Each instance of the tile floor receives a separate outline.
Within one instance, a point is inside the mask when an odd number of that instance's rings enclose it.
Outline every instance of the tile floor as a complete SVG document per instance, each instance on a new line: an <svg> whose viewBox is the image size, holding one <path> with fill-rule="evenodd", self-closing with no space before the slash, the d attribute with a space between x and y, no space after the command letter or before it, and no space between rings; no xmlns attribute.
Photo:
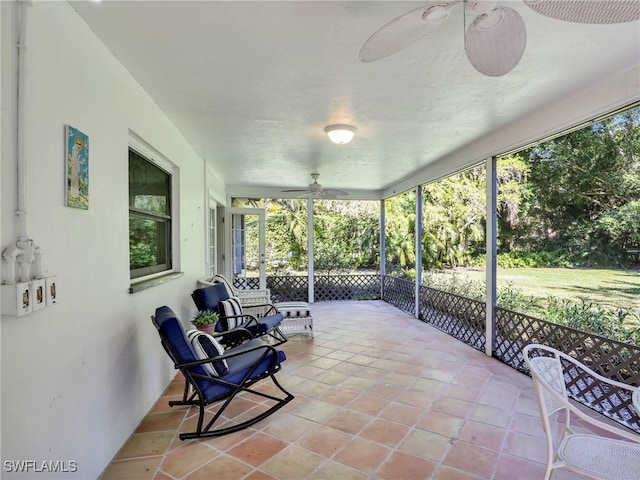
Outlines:
<svg viewBox="0 0 640 480"><path fill-rule="evenodd" d="M100 480L293 479L400 479L541 479L546 448L530 378L381 301L316 303L312 307L315 323L315 338L297 335L281 346L288 356L277 378L296 398L279 411L250 428L226 436L201 440L180 441L177 434L193 425L195 409L167 406L168 399L180 399L184 383L179 374L104 472ZM560 480L584 478L560 469L553 478ZM237 402L241 412L256 404L247 398Z"/></svg>

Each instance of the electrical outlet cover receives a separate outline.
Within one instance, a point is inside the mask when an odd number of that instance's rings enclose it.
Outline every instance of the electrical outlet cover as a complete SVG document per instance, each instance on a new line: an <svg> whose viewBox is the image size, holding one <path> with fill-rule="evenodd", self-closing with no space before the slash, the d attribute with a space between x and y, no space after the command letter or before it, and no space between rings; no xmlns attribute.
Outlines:
<svg viewBox="0 0 640 480"><path fill-rule="evenodd" d="M57 276L46 277L45 280L46 304L47 306L51 306L57 304Z"/></svg>
<svg viewBox="0 0 640 480"><path fill-rule="evenodd" d="M32 310L35 311L42 309L46 306L45 289L45 281L42 279L38 280L33 280L29 283L30 289L30 294L32 306Z"/></svg>

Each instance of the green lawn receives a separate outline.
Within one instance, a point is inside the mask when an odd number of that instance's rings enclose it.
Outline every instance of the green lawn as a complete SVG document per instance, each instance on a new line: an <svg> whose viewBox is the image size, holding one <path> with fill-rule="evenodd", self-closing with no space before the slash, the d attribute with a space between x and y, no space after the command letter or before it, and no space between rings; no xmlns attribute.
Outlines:
<svg viewBox="0 0 640 480"><path fill-rule="evenodd" d="M640 312L640 271L634 270L594 269L545 268L521 268L505 269L499 268L497 274L498 288L509 283L521 290L523 294L544 298L550 295L579 301L582 298L599 304L630 309ZM478 270L455 270L458 275L467 276L471 279L481 281L485 280L485 272Z"/></svg>

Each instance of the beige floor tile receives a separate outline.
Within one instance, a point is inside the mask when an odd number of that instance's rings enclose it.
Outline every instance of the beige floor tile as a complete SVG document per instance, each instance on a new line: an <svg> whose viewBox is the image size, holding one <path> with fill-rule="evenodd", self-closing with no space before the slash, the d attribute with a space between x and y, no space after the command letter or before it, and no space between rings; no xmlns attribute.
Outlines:
<svg viewBox="0 0 640 480"><path fill-rule="evenodd" d="M176 434L176 430L168 430L159 432L139 433L133 434L121 449L116 458L120 460L130 458L150 456L164 455L170 447L172 441Z"/></svg>
<svg viewBox="0 0 640 480"><path fill-rule="evenodd" d="M163 459L160 455L156 457L150 457L139 459L122 460L112 462L107 468L101 477L101 480L152 480L161 464Z"/></svg>

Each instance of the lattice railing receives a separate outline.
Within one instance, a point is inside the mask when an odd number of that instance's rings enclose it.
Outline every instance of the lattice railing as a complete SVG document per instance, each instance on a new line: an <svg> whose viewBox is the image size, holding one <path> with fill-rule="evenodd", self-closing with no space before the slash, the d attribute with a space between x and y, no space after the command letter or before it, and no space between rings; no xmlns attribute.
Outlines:
<svg viewBox="0 0 640 480"><path fill-rule="evenodd" d="M381 298L380 291L380 275L316 275L314 278L314 296L316 301L358 300L372 300Z"/></svg>
<svg viewBox="0 0 640 480"><path fill-rule="evenodd" d="M564 352L606 378L636 386L640 385L640 347L620 342L579 330L538 319L502 308L497 308L495 356L504 362L521 371L528 373L522 354L525 345L533 343L543 344ZM640 433L640 417L631 404L631 397L624 391L602 384L584 372L579 372L573 368L565 370L565 376L573 399Z"/></svg>
<svg viewBox="0 0 640 480"><path fill-rule="evenodd" d="M486 318L486 311L484 302L473 300L468 298L423 286L421 292L420 313L419 318L478 350L484 351L486 342L485 332Z"/></svg>
<svg viewBox="0 0 640 480"><path fill-rule="evenodd" d="M400 309L413 315L415 312L415 285L413 281L390 276L385 276L384 279L383 293L384 297L383 300Z"/></svg>
<svg viewBox="0 0 640 480"><path fill-rule="evenodd" d="M233 279L233 285L236 289L245 290L260 289L259 282L259 277L238 277Z"/></svg>
<svg viewBox="0 0 640 480"><path fill-rule="evenodd" d="M523 372L527 371L522 355L522 349L526 344L537 343L546 345L561 351L575 358L606 378L634 385L640 385L640 347L630 344L620 342L583 331L542 320L513 311L498 307L496 311L496 336L495 355L506 363Z"/></svg>
<svg viewBox="0 0 640 480"><path fill-rule="evenodd" d="M625 390L619 389L599 380L588 372L565 360L561 360L565 379L570 397L577 401L626 426L640 433L640 416L633 406L631 395ZM588 367L597 370L593 366Z"/></svg>
<svg viewBox="0 0 640 480"><path fill-rule="evenodd" d="M308 276L269 276L267 279L267 286L271 292L272 302L297 301L309 302L308 291Z"/></svg>
<svg viewBox="0 0 640 480"><path fill-rule="evenodd" d="M351 275L314 275L314 295L315 301L366 300L381 299L380 275L374 274L355 274ZM295 301L308 301L308 276L269 276L266 280L271 293L272 302ZM259 289L259 278L235 278L234 283L235 288L250 289Z"/></svg>

